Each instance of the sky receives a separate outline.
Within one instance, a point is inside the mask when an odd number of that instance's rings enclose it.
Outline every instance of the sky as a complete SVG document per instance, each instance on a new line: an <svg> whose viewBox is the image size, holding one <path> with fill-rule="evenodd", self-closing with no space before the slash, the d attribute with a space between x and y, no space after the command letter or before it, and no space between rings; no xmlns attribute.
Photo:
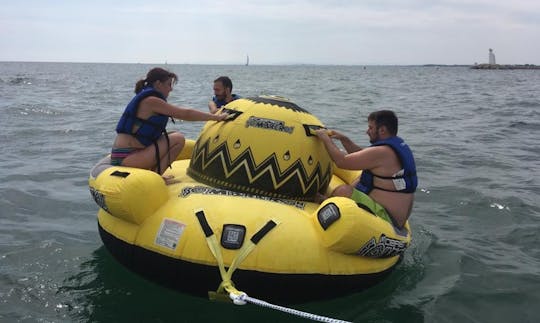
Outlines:
<svg viewBox="0 0 540 323"><path fill-rule="evenodd" d="M252 65L286 64L379 65L463 64L488 63L488 49L493 48L498 64L540 64L540 0L350 0L227 0L154 0L150 1L126 0L19 0L4 1L0 7L0 61L147 63L192 64L243 64L248 54Z"/></svg>

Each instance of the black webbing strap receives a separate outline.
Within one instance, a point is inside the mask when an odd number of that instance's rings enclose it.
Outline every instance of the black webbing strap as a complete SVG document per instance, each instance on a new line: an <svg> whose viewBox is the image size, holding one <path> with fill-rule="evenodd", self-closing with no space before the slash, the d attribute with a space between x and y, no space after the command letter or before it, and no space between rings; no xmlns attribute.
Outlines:
<svg viewBox="0 0 540 323"><path fill-rule="evenodd" d="M154 141L155 151L155 155L157 163L157 173L161 175L160 157L159 150L158 142L156 141Z"/></svg>
<svg viewBox="0 0 540 323"><path fill-rule="evenodd" d="M209 237L213 235L214 234L213 231L209 225L206 218L203 210L200 210L195 213L195 214L198 219L201 226L206 237Z"/></svg>
<svg viewBox="0 0 540 323"><path fill-rule="evenodd" d="M274 221L270 220L259 230L259 231L252 236L250 240L255 244L256 244L270 231L277 225Z"/></svg>

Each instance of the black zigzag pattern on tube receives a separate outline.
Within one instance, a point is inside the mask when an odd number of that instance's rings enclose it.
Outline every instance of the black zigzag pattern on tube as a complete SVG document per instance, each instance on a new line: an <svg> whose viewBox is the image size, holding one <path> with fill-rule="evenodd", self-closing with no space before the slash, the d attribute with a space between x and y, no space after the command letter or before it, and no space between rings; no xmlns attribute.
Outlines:
<svg viewBox="0 0 540 323"><path fill-rule="evenodd" d="M269 104L273 106L289 109L298 112L306 113L310 114L308 111L300 107L294 103L293 102L277 100L278 99L273 99L269 97L247 97L246 100L249 100L256 103L260 103Z"/></svg>
<svg viewBox="0 0 540 323"><path fill-rule="evenodd" d="M202 146L197 142L194 149L188 173L193 178L203 183L222 188L254 194L280 198L306 200L312 200L318 191L325 190L329 183L331 171L330 166L323 172L319 163L310 177L307 172L299 159L281 173L279 169L277 157L274 153L257 166L254 160L253 155L249 147L233 161L226 142L219 145L214 151L209 152L209 139Z"/></svg>

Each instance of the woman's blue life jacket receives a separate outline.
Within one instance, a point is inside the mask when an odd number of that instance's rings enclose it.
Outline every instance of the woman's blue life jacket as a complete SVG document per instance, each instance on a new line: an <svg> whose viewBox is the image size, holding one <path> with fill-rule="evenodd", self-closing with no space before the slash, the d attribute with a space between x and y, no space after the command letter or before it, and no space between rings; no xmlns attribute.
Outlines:
<svg viewBox="0 0 540 323"><path fill-rule="evenodd" d="M143 146L148 146L156 142L162 134L166 134L166 126L168 122L169 116L163 115L157 115L151 116L147 119L142 119L137 116L139 106L142 100L150 96L154 96L166 101L166 98L161 93L150 86L147 86L137 94L135 96L129 103L125 109L117 125L116 130L117 133L123 133L133 135ZM134 133L133 130L134 126L140 126Z"/></svg>
<svg viewBox="0 0 540 323"><path fill-rule="evenodd" d="M410 193L414 193L417 187L418 182L414 158L412 152L403 139L397 136L394 136L387 139L378 141L372 144L370 147L386 145L390 146L397 155L402 167L403 168L392 176L379 176L368 170L363 170L360 179L355 188L363 193L368 194L374 189L378 189L391 192ZM374 186L373 181L375 177L392 181L396 190L389 190Z"/></svg>

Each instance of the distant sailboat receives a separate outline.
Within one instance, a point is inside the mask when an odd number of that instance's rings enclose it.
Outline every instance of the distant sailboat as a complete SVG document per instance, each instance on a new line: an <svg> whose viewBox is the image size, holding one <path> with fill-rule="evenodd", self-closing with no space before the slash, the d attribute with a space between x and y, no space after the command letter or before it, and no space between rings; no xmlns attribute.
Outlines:
<svg viewBox="0 0 540 323"><path fill-rule="evenodd" d="M246 61L245 66L249 66L249 55L246 55Z"/></svg>

